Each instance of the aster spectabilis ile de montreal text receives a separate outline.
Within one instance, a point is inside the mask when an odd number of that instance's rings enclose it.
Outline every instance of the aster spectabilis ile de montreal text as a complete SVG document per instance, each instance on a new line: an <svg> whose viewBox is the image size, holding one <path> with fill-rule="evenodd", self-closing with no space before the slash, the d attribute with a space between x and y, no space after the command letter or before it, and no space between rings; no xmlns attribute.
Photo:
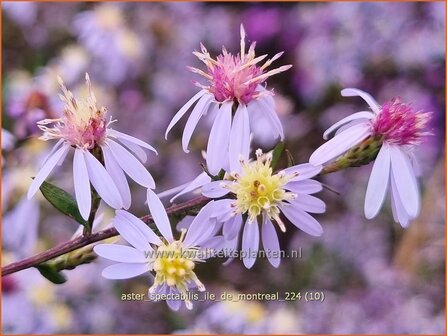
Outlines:
<svg viewBox="0 0 447 336"><path fill-rule="evenodd" d="M274 173L271 167L271 153L264 155L259 148L256 152L257 160L246 162L242 160L240 173L232 173L227 180L214 181L202 186L202 195L211 198L221 198L230 193L230 198L215 200L215 215L219 223L223 222L223 235L228 241L232 241L237 245L239 233L242 229L242 250L244 254L243 264L250 269L256 261L256 255L259 249L260 236L269 261L275 268L280 265L280 250L278 238L273 222L276 222L282 232L287 230L280 216L281 211L289 221L297 227L307 233L314 236L320 236L323 232L321 225L308 213L324 213L326 209L325 203L312 195L322 190L322 185L312 178L320 173L322 166L316 166L306 163L290 167ZM243 224L243 215L247 218Z"/></svg>
<svg viewBox="0 0 447 336"><path fill-rule="evenodd" d="M255 43L251 43L247 53L245 44L246 32L241 24L241 34L240 53L233 55L223 48L222 54L213 59L205 47L201 44L201 52L195 51L194 53L207 67L206 71L191 67L191 71L205 77L209 83L205 85L195 82L201 90L188 101L176 114L168 126L166 136L172 128L192 106L195 102L196 104L186 123L182 139L183 150L188 153L188 146L192 135L201 117L214 109L216 116L211 129L208 142L206 160L209 171L215 175L222 169L234 171L240 168L239 156L248 159L250 148L251 122L264 117L272 127L274 136L283 140L284 134L281 123L276 113L273 97L273 92L266 89L263 85L267 78L289 69L292 65L287 65L268 71L264 70L283 54L282 52L277 54L260 66L259 62L263 61L268 55L255 56ZM233 109L236 110L233 117Z"/></svg>
<svg viewBox="0 0 447 336"><path fill-rule="evenodd" d="M327 139L330 134L337 131L335 136L317 149L311 156L309 162L315 164L323 164L335 158L369 138L373 137L381 142L381 147L375 160L366 191L364 210L366 218L371 219L375 217L382 206L389 186L391 192L391 201L393 217L395 221L406 227L412 219L416 218L420 211L420 196L416 177L420 174L418 163L414 153L415 148L422 142L423 138L431 133L426 129L431 117L431 113L415 110L411 105L403 103L397 97L380 106L372 96L365 92L357 89L348 88L341 91L342 96L359 96L364 99L372 111L363 111L355 113L341 120L326 130L323 137Z"/></svg>
<svg viewBox="0 0 447 336"><path fill-rule="evenodd" d="M28 191L28 198L32 198L47 177L51 174L55 167L63 162L71 147L74 147L73 176L76 200L82 217L87 220L91 209L91 197L90 182L102 200L114 209L129 208L131 203L130 189L125 174L142 186L148 188L155 188L155 183L151 175L141 163L147 161L147 156L143 148L156 152L153 147L134 137L115 130L110 127L114 120L107 118L107 111L105 107L98 107L95 95L92 91L89 77L86 73L86 82L89 95L83 99L76 99L71 92L67 90L62 80L58 78L63 94L59 96L65 104L62 116L56 119L45 119L38 122L38 126L44 132L40 138L44 141L58 139L58 141L44 161L42 166L33 181ZM104 165L94 153L99 151L104 161Z"/></svg>
<svg viewBox="0 0 447 336"><path fill-rule="evenodd" d="M162 237L157 236L147 225L135 216L124 210L118 210L112 223L123 239L127 241L133 247L114 244L101 244L94 247L94 251L99 255L110 260L119 262L105 268L102 273L103 277L110 279L128 279L149 272L154 272L154 283L149 289L149 298L155 298L160 295L165 295L167 303L171 309L178 310L183 300L188 309L192 309L192 303L188 298L188 290L195 288L202 292L206 289L197 277L194 271L197 262L204 262L209 255L204 246L214 238L210 236L214 233L214 221L210 220L213 212L214 202L210 202L202 208L192 222L187 231L183 230L180 238L175 240L167 214L161 202L152 190L148 189L148 205L155 224Z"/></svg>

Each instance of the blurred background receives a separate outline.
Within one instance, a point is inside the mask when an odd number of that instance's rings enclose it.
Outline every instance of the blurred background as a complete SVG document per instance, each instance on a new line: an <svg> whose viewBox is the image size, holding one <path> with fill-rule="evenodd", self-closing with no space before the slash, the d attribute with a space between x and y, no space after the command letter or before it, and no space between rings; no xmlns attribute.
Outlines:
<svg viewBox="0 0 447 336"><path fill-rule="evenodd" d="M151 155L147 165L157 182L157 191L162 191L189 181L201 172L201 150L205 148L210 125L203 121L193 137L190 154L183 154L180 143L183 119L165 142L164 132L172 116L198 90L191 82L200 78L186 69L188 65L202 67L192 53L203 42L214 56L224 46L235 54L239 49L239 25L243 23L250 41L257 41L257 55L285 52L276 65L293 64L292 69L268 80L268 87L274 89L277 110L285 129L287 147L297 163L306 162L313 150L323 143L322 133L332 123L367 106L359 98L341 98L339 91L345 87L356 87L371 93L380 103L398 95L419 109L433 112L433 135L426 140L417 153L423 170L421 185L423 207L420 216L405 230L393 221L388 200L378 217L368 222L363 215L363 203L371 165L327 175L322 180L341 195L326 190L318 195L329 205L327 213L318 217L326 232L320 238L311 237L291 227L280 238L281 247L287 251L301 249L302 258L284 260L277 270L264 259L258 259L253 269L247 270L238 259L226 267L216 260L197 266L197 272L209 291L219 296L223 292L262 293L317 290L325 293L325 302L276 302L254 301L228 302L196 302L193 311L171 312L165 304L121 300L121 293L146 293L151 281L146 275L127 281L107 281L99 275L107 263L102 260L64 272L69 281L61 285L51 284L33 268L2 278L2 333L438 333L445 334L445 195L444 191L445 83L445 4L441 2L421 3L301 3L297 4L243 3L50 3L2 2L2 152L2 265L29 256L69 239L78 228L74 221L61 215L39 196L27 202L25 193L41 161L52 145L38 140L37 120L54 117L62 112L56 75L60 75L74 95L85 93L84 74L89 71L98 100L118 122L113 127L148 142L158 149L159 156ZM52 182L73 193L70 159L52 175ZM138 215L146 214L145 191L134 185L132 212ZM263 137L255 139L255 146L268 150L275 145ZM107 225L110 211L104 208L103 225Z"/></svg>

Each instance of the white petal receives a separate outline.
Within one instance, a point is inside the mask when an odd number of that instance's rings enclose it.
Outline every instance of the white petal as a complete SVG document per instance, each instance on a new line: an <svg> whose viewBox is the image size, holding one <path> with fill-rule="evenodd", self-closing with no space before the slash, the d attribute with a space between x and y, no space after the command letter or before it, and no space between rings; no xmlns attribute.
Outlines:
<svg viewBox="0 0 447 336"><path fill-rule="evenodd" d="M254 264L257 258L257 254L259 249L259 228L258 223L256 218L253 222L246 221L243 232L242 245L242 250L244 254L243 262L246 268L250 269Z"/></svg>
<svg viewBox="0 0 447 336"><path fill-rule="evenodd" d="M408 151L408 155L413 168L414 172L417 177L420 177L422 173L422 170L419 161L416 156L415 153L410 151L409 153Z"/></svg>
<svg viewBox="0 0 447 336"><path fill-rule="evenodd" d="M199 240L203 240L209 238L209 235L213 232L214 224L210 219L214 211L214 201L211 201L201 209L197 215L194 219L186 234L184 242L185 246L189 246L192 247L197 245Z"/></svg>
<svg viewBox="0 0 447 336"><path fill-rule="evenodd" d="M366 120L364 119L356 119L358 120L354 120L343 125L338 128L333 136L335 136L347 130L356 125L363 124L364 124Z"/></svg>
<svg viewBox="0 0 447 336"><path fill-rule="evenodd" d="M114 226L119 233L121 237L134 247L140 251L144 253L152 250L148 241L143 234L141 230L139 230L137 226L131 223L125 218L121 215L117 213L117 215L113 218L112 222Z"/></svg>
<svg viewBox="0 0 447 336"><path fill-rule="evenodd" d="M282 204L280 207L284 214L290 221L293 224L305 232L313 236L321 236L323 232L323 228L321 226L318 221L301 209L293 205L289 204Z"/></svg>
<svg viewBox="0 0 447 336"><path fill-rule="evenodd" d="M420 200L418 187L415 175L412 168L409 160L405 153L397 146L390 146L392 177L396 184L398 194L408 215L413 218L417 216L420 210Z"/></svg>
<svg viewBox="0 0 447 336"><path fill-rule="evenodd" d="M229 189L224 186L230 183L229 182L225 182L221 180L218 181L214 181L206 184L202 186L202 194L207 197L210 198L219 198L229 193L230 191Z"/></svg>
<svg viewBox="0 0 447 336"><path fill-rule="evenodd" d="M311 194L315 193L320 192L323 188L320 182L310 179L305 179L307 180L297 181L292 181L286 184L284 187L289 190L295 193L304 194Z"/></svg>
<svg viewBox="0 0 447 336"><path fill-rule="evenodd" d="M215 256L216 255L214 254L220 251L225 247L226 243L225 238L222 236L215 236L213 237L208 239L200 243L200 244L202 248L202 252L204 255L206 260L207 259Z"/></svg>
<svg viewBox="0 0 447 336"><path fill-rule="evenodd" d="M220 221L225 221L231 217L233 212L233 208L232 205L234 203L234 199L222 199L224 200L219 200L215 201L213 218L214 217L216 218Z"/></svg>
<svg viewBox="0 0 447 336"><path fill-rule="evenodd" d="M185 125L184 131L182 137L182 147L185 153L189 153L188 146L193 133L200 119L203 115L207 113L210 104L213 98L211 95L206 95L199 99L197 104L194 108Z"/></svg>
<svg viewBox="0 0 447 336"><path fill-rule="evenodd" d="M205 90L201 90L190 99L174 116L167 128L165 135L166 140L169 132L172 128L181 118L197 100L203 96L203 95L208 92Z"/></svg>
<svg viewBox="0 0 447 336"><path fill-rule="evenodd" d="M147 155L144 149L133 143L123 139L119 139L120 143L124 145L128 149L143 163L146 163L147 159Z"/></svg>
<svg viewBox="0 0 447 336"><path fill-rule="evenodd" d="M41 166L45 164L48 159L56 152L64 142L66 140L62 139L61 139L57 141L57 142L46 156L42 161L41 164Z"/></svg>
<svg viewBox="0 0 447 336"><path fill-rule="evenodd" d="M374 163L372 171L370 176L366 193L364 209L366 218L371 219L375 217L381 208L385 198L390 176L390 152L387 145L383 144Z"/></svg>
<svg viewBox="0 0 447 336"><path fill-rule="evenodd" d="M106 267L102 272L102 277L109 279L126 279L135 277L149 271L149 266L144 263L119 263Z"/></svg>
<svg viewBox="0 0 447 336"><path fill-rule="evenodd" d="M173 240L172 230L170 224L166 211L163 205L160 200L152 190L148 189L147 192L147 200L150 212L155 223L161 234L165 237L168 242L172 242Z"/></svg>
<svg viewBox="0 0 447 336"><path fill-rule="evenodd" d="M62 148L58 149L45 163L36 176L32 182L27 194L28 199L31 199L40 187L41 185L50 174L59 161L61 157L64 157L68 153L70 146L66 143Z"/></svg>
<svg viewBox="0 0 447 336"><path fill-rule="evenodd" d="M111 129L110 129L108 133L117 138L121 141L124 140L128 142L133 143L141 147L145 148L154 152L158 155L158 153L155 148L143 141L139 139L124 133Z"/></svg>
<svg viewBox="0 0 447 336"><path fill-rule="evenodd" d="M396 222L400 223L403 228L407 227L411 218L408 215L404 207L397 191L396 183L395 182L393 178L390 179L391 187L391 197L392 209L393 217Z"/></svg>
<svg viewBox="0 0 447 336"><path fill-rule="evenodd" d="M114 261L128 263L143 263L147 262L146 256L140 251L134 248L128 246L111 244L99 244L94 247L94 252L100 256L107 259Z"/></svg>
<svg viewBox="0 0 447 336"><path fill-rule="evenodd" d="M112 179L104 167L91 153L87 151L83 151L82 153L84 156L87 167L89 178L91 183L97 192L104 201L112 207L116 209L119 209L123 207L122 199L119 192Z"/></svg>
<svg viewBox="0 0 447 336"><path fill-rule="evenodd" d="M380 106L379 105L373 97L369 94L361 90L353 88L346 88L341 91L341 95L345 97L359 96L364 99L374 113L378 114L380 110Z"/></svg>
<svg viewBox="0 0 447 336"><path fill-rule="evenodd" d="M313 196L304 194L298 194L297 198L295 200L291 201L292 204L297 206L303 210L310 213L323 213L326 211L326 207L325 203L321 200Z"/></svg>
<svg viewBox="0 0 447 336"><path fill-rule="evenodd" d="M239 235L235 235L237 236L232 240L225 240L225 244L224 249L225 256L228 256L228 260L223 263L223 266L227 266L229 264L234 260L235 256L236 255L232 252L237 248L239 240Z"/></svg>
<svg viewBox="0 0 447 336"><path fill-rule="evenodd" d="M262 96L255 102L258 102L266 108L262 109L263 113L268 120L269 120L271 124L274 128L279 136L280 136L280 140L283 141L285 136L284 135L283 127L274 107L274 101L272 97L270 96ZM273 106L269 105L269 98L273 102Z"/></svg>
<svg viewBox="0 0 447 336"><path fill-rule="evenodd" d="M344 153L353 147L358 144L370 135L371 131L369 122L359 124L355 125L350 128L339 134L322 145L316 150L314 151L309 160L310 164L317 165L323 164L335 158Z"/></svg>
<svg viewBox="0 0 447 336"><path fill-rule="evenodd" d="M211 174L217 175L224 164L225 157L224 153L228 151L229 142L231 126L232 109L233 102L224 102L218 112L210 132L207 148L206 160L208 169Z"/></svg>
<svg viewBox="0 0 447 336"><path fill-rule="evenodd" d="M176 230L180 232L183 228L184 229L188 230L193 221L195 217L193 216L188 215L186 216L178 222L176 226Z"/></svg>
<svg viewBox="0 0 447 336"><path fill-rule="evenodd" d="M263 222L261 231L262 237L262 241L264 249L267 255L267 257L272 266L276 268L279 267L281 259L280 258L280 249L278 237L276 231L272 222L267 216L263 216Z"/></svg>
<svg viewBox="0 0 447 336"><path fill-rule="evenodd" d="M287 168L282 171L286 174L293 174L291 173L297 174L299 174L290 181L296 182L294 181L301 181L309 179L319 174L321 171L323 167L320 165L315 165L307 163L304 164L301 164L297 165Z"/></svg>
<svg viewBox="0 0 447 336"><path fill-rule="evenodd" d="M169 308L174 311L178 311L180 309L182 301L180 300L175 300L167 299L166 302Z"/></svg>
<svg viewBox="0 0 447 336"><path fill-rule="evenodd" d="M241 228L242 224L242 219L243 221L242 215L239 214L229 219L224 223L223 228L223 234L226 240L233 240L238 234Z"/></svg>
<svg viewBox="0 0 447 336"><path fill-rule="evenodd" d="M91 196L90 183L87 168L84 157L82 149L75 149L73 164L73 177L75 193L77 203L80 213L85 220L87 220L90 214L91 206Z"/></svg>
<svg viewBox="0 0 447 336"><path fill-rule="evenodd" d="M327 140L330 134L338 129L345 124L346 124L354 120L363 119L365 119L365 121L369 120L375 117L376 116L372 113L367 111L361 111L348 116L344 118L337 122L325 131L323 135L323 139Z"/></svg>
<svg viewBox="0 0 447 336"><path fill-rule="evenodd" d="M274 137L280 136L281 141L284 140L284 133L282 125L276 112L275 111L274 106L269 105L268 101L267 96L262 96L256 100L251 101L247 106L250 116L255 117L263 117L267 120L269 125L271 125L274 130Z"/></svg>
<svg viewBox="0 0 447 336"><path fill-rule="evenodd" d="M106 144L109 146L116 160L121 167L126 173L132 179L139 184L147 188L155 188L155 182L151 175L145 167L129 152L125 148L114 141L108 140Z"/></svg>
<svg viewBox="0 0 447 336"><path fill-rule="evenodd" d="M171 202L172 202L177 198L185 194L195 190L210 182L211 180L210 176L205 172L203 172L199 175L192 181L180 192L173 197L170 201Z"/></svg>
<svg viewBox="0 0 447 336"><path fill-rule="evenodd" d="M110 149L107 145L101 146L103 153L105 165L107 171L110 175L119 191L123 201L123 205L124 209L128 209L131 204L131 194L127 179L122 169L114 157L114 156Z"/></svg>
<svg viewBox="0 0 447 336"><path fill-rule="evenodd" d="M119 215L120 220L127 221L127 225L133 226L135 230L141 233L147 242L158 245L161 245L162 243L161 239L153 232L151 228L146 225L141 219L130 213L126 211L122 210L117 210L116 213L118 217Z"/></svg>
<svg viewBox="0 0 447 336"><path fill-rule="evenodd" d="M250 148L250 129L248 112L245 104L240 104L234 116L230 134L229 152L230 168L231 172L238 172L240 169L240 157L248 159Z"/></svg>

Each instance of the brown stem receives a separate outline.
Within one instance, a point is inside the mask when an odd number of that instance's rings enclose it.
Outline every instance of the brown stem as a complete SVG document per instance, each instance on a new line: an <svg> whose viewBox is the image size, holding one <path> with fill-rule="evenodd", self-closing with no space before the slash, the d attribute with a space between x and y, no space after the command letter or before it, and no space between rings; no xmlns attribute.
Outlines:
<svg viewBox="0 0 447 336"><path fill-rule="evenodd" d="M1 272L3 276L31 267L77 249L96 242L118 235L118 233L113 227L90 235L86 235L61 244L37 255L8 265L2 268ZM318 176L329 174L350 167L354 167L366 164L374 160L381 145L380 139L371 137L363 141L363 142L340 157L334 162L325 166ZM182 203L178 205L174 205L167 209L167 213L171 215L180 213L184 211L191 210L196 207L206 204L210 199L202 196L189 201ZM152 218L149 214L140 218L147 223L152 222Z"/></svg>
<svg viewBox="0 0 447 336"><path fill-rule="evenodd" d="M115 228L109 228L86 236L82 236L60 244L48 250L36 255L8 265L1 268L1 275L4 276L32 267L49 260L90 244L119 235ZM192 209L198 206L202 206L210 201L208 198L201 196L191 200L177 205L173 205L166 210L169 215L178 214ZM139 218L147 224L152 222L152 216L147 215Z"/></svg>

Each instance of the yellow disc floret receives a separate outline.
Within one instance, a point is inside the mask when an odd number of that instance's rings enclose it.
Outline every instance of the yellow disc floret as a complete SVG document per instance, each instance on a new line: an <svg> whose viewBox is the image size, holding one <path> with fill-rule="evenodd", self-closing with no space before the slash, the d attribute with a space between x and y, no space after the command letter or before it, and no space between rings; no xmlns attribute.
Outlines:
<svg viewBox="0 0 447 336"><path fill-rule="evenodd" d="M280 212L278 206L280 202L290 200L296 195L284 189L284 185L295 176L282 173L274 174L270 165L271 159L271 155L263 155L259 149L256 153L258 160L250 162L242 162L242 173L234 175L235 183L230 184L228 187L236 196L235 207L235 212L242 214L247 213L252 222L256 217L262 213L266 214L271 218L277 219Z"/></svg>
<svg viewBox="0 0 447 336"><path fill-rule="evenodd" d="M158 286L165 284L170 287L174 287L187 298L188 284L194 283L200 291L204 291L205 287L199 280L194 272L195 262L203 261L200 258L200 252L197 248L187 247L183 246L183 242L184 233L180 239L180 240L160 245L155 252L155 258L153 262L153 269L156 273L154 283L149 290L152 294ZM185 300L187 307L192 304L189 300Z"/></svg>

